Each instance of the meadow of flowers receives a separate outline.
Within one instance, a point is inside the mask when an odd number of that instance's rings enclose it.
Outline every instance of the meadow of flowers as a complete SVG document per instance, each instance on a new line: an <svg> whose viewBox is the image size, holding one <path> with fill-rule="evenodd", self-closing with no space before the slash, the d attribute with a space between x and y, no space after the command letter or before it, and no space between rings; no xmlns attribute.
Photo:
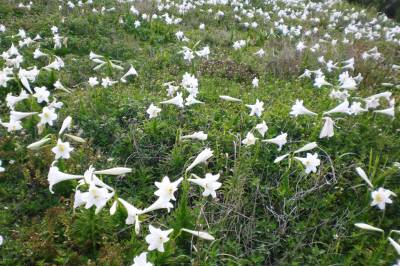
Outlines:
<svg viewBox="0 0 400 266"><path fill-rule="evenodd" d="M400 24L373 10L367 10L341 0L186 0L58 0L4 1L0 6L0 265L400 265L400 129L398 104L400 92Z"/></svg>

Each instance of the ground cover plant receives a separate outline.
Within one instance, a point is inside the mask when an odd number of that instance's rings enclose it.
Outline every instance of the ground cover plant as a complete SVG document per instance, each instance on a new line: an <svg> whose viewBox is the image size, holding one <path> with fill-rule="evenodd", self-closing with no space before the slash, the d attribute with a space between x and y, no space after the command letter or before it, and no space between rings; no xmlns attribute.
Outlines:
<svg viewBox="0 0 400 266"><path fill-rule="evenodd" d="M400 249L399 199L400 187L400 129L398 104L400 85L400 25L386 16L343 1L271 0L137 1L127 0L37 1L0 1L0 265L339 265L399 265Z"/></svg>

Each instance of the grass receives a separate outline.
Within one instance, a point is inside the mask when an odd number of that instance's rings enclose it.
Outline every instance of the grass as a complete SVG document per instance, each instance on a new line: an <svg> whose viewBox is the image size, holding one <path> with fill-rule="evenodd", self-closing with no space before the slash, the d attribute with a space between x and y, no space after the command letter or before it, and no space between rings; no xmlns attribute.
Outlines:
<svg viewBox="0 0 400 266"><path fill-rule="evenodd" d="M398 256L385 237L354 228L354 222L365 222L389 230L398 228L398 199L382 213L370 206L370 192L355 172L356 165L364 168L375 184L400 194L399 171L392 164L400 159L399 122L398 112L394 120L368 112L358 116L338 116L334 138L327 140L318 138L322 123L322 112L337 105L329 97L329 89L315 89L310 81L296 78L306 69L319 68L316 54L309 51L300 54L295 51L296 40L269 34L270 22L263 28L245 30L240 24L234 22L232 9L225 6L211 7L225 12L225 17L217 22L206 11L210 6L190 11L182 17L182 25L169 26L159 21L143 22L137 30L132 26L136 19L129 11L129 5L104 0L95 2L95 7L116 5L116 11L103 14L64 9L58 12L56 1L35 1L31 11L17 8L11 0L0 3L1 22L9 29L1 36L0 51L8 49L14 39L7 37L22 28L34 36L51 37L51 25L58 25L61 35L67 37L66 46L53 52L51 40L44 40L40 50L62 56L66 66L58 73L41 72L36 85L50 88L58 77L73 93L53 92L65 104L58 117L72 116L74 121L73 132L81 132L87 143L75 146L71 160L61 162L60 169L70 173L82 173L92 164L97 170L120 165L132 168L133 172L122 178L106 178L106 182L117 190L118 195L142 209L154 200L154 183L167 174L173 181L185 174L183 170L204 147L212 147L215 156L208 165L195 171L200 177L209 172L221 173L222 187L217 200L201 198L199 188L190 186L185 193L178 194L178 201L170 216L161 211L145 218L145 224L157 218L158 224L177 229L197 225L213 234L217 240L211 243L197 242L186 235L180 235L166 245L166 253L149 253L149 260L158 265L385 265L395 262ZM47 175L53 156L48 146L34 153L25 147L40 138L35 127L38 118L30 118L24 121L25 131L13 134L0 130L0 158L4 161L6 172L0 175L0 233L6 240L0 248L0 265L127 265L147 247L143 241L147 224L137 236L132 227L125 225L126 212L121 207L113 217L105 210L94 216L94 210L72 209L76 181L64 182L55 186L55 195L48 191ZM398 82L400 75L390 71L390 66L399 61L398 46L381 40L372 41L360 39L350 45L324 46L325 57L337 62L357 56L355 74L361 73L364 79L354 96L364 97L387 90L381 82ZM157 118L149 120L145 111L149 105L167 99L163 83L170 81L180 82L184 72L192 73L199 79L200 89L199 99L207 104L183 109L165 106ZM90 51L133 65L139 73L138 77L109 88L89 88L84 84L90 76L105 76L111 73L96 73L88 57ZM322 163L316 174L305 175L302 165L294 160L273 164L276 157L317 139ZM266 139L287 131L289 144L280 152L273 146L259 142L249 148L240 144L246 133L264 119L269 127ZM190 40L189 47L200 41L199 48L209 44L212 53L209 59L195 59L193 64L186 64L178 52L183 45L174 36L181 29ZM230 95L252 105L258 99L265 101L265 110L261 118L250 117L247 106L220 101L218 95ZM295 99L301 99L319 116L292 118L288 114ZM361 52L377 46L386 60L376 63L358 61ZM178 141L179 135L201 130L209 135L205 142ZM45 60L34 61L30 55L34 51L32 47L23 49L26 66L48 64ZM232 42L240 39L248 40L249 45L238 51L232 50ZM19 93L18 85L13 83L6 89L0 90L2 102L8 92ZM34 101L20 105L18 110L42 110ZM155 5L143 2L136 5L150 14L155 12ZM319 12L322 23L320 37L327 31L328 16ZM59 119L55 127L46 129L42 136L57 132L63 120ZM340 3L334 7L349 13L352 5ZM264 58L257 58L253 53L263 47L267 53ZM252 89L251 82L256 75L260 80L260 86ZM327 74L327 79L335 81L340 71ZM199 23L206 23L206 32L198 29ZM341 36L342 28L338 27L333 35ZM377 15L367 12L366 20ZM9 112L2 103L2 114ZM121 73L113 71L112 76L119 77ZM118 24L119 18L123 18L125 25ZM198 252L190 249L194 242ZM306 22L303 27L311 28Z"/></svg>

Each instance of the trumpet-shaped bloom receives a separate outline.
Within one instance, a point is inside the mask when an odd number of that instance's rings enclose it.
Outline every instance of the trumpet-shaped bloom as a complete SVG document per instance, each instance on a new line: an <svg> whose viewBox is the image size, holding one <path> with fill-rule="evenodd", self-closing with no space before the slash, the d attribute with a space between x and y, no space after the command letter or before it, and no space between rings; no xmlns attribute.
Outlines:
<svg viewBox="0 0 400 266"><path fill-rule="evenodd" d="M265 121L264 121L261 123L257 124L255 128L256 128L256 129L263 138L265 134L268 130L268 127Z"/></svg>
<svg viewBox="0 0 400 266"><path fill-rule="evenodd" d="M57 118L57 114L55 113L55 109L53 108L44 107L42 111L43 112L39 114L40 119L41 119L39 123L40 125L44 125L49 124L51 127L53 124L53 123Z"/></svg>
<svg viewBox="0 0 400 266"><path fill-rule="evenodd" d="M174 230L172 229L166 230L164 231L158 228L156 228L151 225L149 225L149 229L150 233L145 238L146 242L149 244L148 249L150 251L154 250L158 250L160 252L164 252L164 243L168 242L169 241L169 237L167 236Z"/></svg>
<svg viewBox="0 0 400 266"><path fill-rule="evenodd" d="M361 107L361 103L359 102L353 102L349 109L349 114L356 115L361 114L359 113L365 112L368 110Z"/></svg>
<svg viewBox="0 0 400 266"><path fill-rule="evenodd" d="M185 105L188 106L196 104L204 104L204 102L202 102L196 99L193 95L189 95L186 99Z"/></svg>
<svg viewBox="0 0 400 266"><path fill-rule="evenodd" d="M166 176L162 179L162 182L155 182L155 184L158 189L154 194L160 198L163 201L169 202L171 200L175 201L176 199L174 195L178 188L177 188L183 179L184 178L180 178L174 182L170 182L169 178L170 177Z"/></svg>
<svg viewBox="0 0 400 266"><path fill-rule="evenodd" d="M291 110L290 115L296 117L300 115L317 115L317 114L311 111L304 107L303 102L303 100L299 100L297 99L295 103L292 107L292 112Z"/></svg>
<svg viewBox="0 0 400 266"><path fill-rule="evenodd" d="M148 207L144 209L140 212L140 214L144 214L150 212L161 209L167 209L168 212L170 212L170 208L171 209L174 207L172 203L168 201L165 201L160 198L158 198L155 202Z"/></svg>
<svg viewBox="0 0 400 266"><path fill-rule="evenodd" d="M278 150L281 150L283 146L287 143L287 133L282 133L274 138L268 139L267 140L263 140L263 142L275 144L278 146Z"/></svg>
<svg viewBox="0 0 400 266"><path fill-rule="evenodd" d="M245 139L242 140L242 144L246 145L247 146L254 145L257 139L254 135L253 133L249 132L248 132Z"/></svg>
<svg viewBox="0 0 400 266"><path fill-rule="evenodd" d="M24 112L10 111L10 120L18 121L27 117L37 114L37 112Z"/></svg>
<svg viewBox="0 0 400 266"><path fill-rule="evenodd" d="M153 266L153 264L147 261L147 252L142 252L140 255L135 257L134 260L133 264L130 266Z"/></svg>
<svg viewBox="0 0 400 266"><path fill-rule="evenodd" d="M309 143L305 145L299 149L293 152L295 154L311 150L319 146L317 144L316 142L312 142L310 143Z"/></svg>
<svg viewBox="0 0 400 266"><path fill-rule="evenodd" d="M52 189L54 185L60 182L68 180L78 179L82 179L84 177L80 175L73 175L64 173L59 171L58 167L54 166L52 166L49 171L48 176L49 189L51 193L54 193Z"/></svg>
<svg viewBox="0 0 400 266"><path fill-rule="evenodd" d="M152 103L151 104L146 111L149 116L149 119L157 117L160 112L161 112L161 108L160 108L156 106Z"/></svg>
<svg viewBox="0 0 400 266"><path fill-rule="evenodd" d="M318 76L314 79L314 83L313 85L318 88L321 88L323 86L331 86L333 85L325 80L325 76L324 75L320 75Z"/></svg>
<svg viewBox="0 0 400 266"><path fill-rule="evenodd" d="M393 118L395 117L395 110L394 106L391 107L386 109L373 111L376 113L383 114L389 116Z"/></svg>
<svg viewBox="0 0 400 266"><path fill-rule="evenodd" d="M6 127L8 132L11 132L21 130L23 128L21 122L21 121L10 120L9 122L1 122L1 120L0 119L0 124L5 127Z"/></svg>
<svg viewBox="0 0 400 266"><path fill-rule="evenodd" d="M98 79L96 78L98 77L90 77L88 81L88 84L92 87L94 87L98 85L99 83Z"/></svg>
<svg viewBox="0 0 400 266"><path fill-rule="evenodd" d="M372 201L371 206L377 206L379 209L384 210L386 206L386 204L390 204L394 202L389 198L392 196L396 196L396 194L389 190L388 190L381 187L379 189L371 192Z"/></svg>
<svg viewBox="0 0 400 266"><path fill-rule="evenodd" d="M64 120L62 124L61 128L59 132L59 135L61 135L65 130L70 128L71 126L72 121L72 117L71 116L67 116Z"/></svg>
<svg viewBox="0 0 400 266"><path fill-rule="evenodd" d="M321 130L319 137L320 138L329 138L334 136L334 126L335 122L329 117L324 117L325 122L322 129Z"/></svg>
<svg viewBox="0 0 400 266"><path fill-rule="evenodd" d="M131 65L130 64L130 69L122 76L120 80L121 80L121 82L125 83L127 82L126 78L130 76L137 76L138 74L135 68Z"/></svg>
<svg viewBox="0 0 400 266"><path fill-rule="evenodd" d="M139 217L138 218L139 214L141 214L142 211L126 201L120 198L117 199L120 201L127 211L127 217L125 221L126 224L128 225L135 224L135 227L136 233L139 233L140 226Z"/></svg>
<svg viewBox="0 0 400 266"><path fill-rule="evenodd" d="M317 170L317 166L321 165L320 164L320 159L318 159L318 154L316 153L313 154L307 153L306 158L298 157L294 157L294 158L302 163L306 168L305 170L306 174L313 172L315 173Z"/></svg>
<svg viewBox="0 0 400 266"><path fill-rule="evenodd" d="M349 103L346 99L345 101L339 104L339 105L328 111L324 112L324 115L335 113L344 113L349 114L350 110L349 107Z"/></svg>
<svg viewBox="0 0 400 266"><path fill-rule="evenodd" d="M114 194L114 192L108 192L107 188L102 187L98 187L92 182L89 187L89 188L88 192L82 193L84 194L83 198L85 202L85 208L88 209L92 207L92 206L96 206L95 214L96 212L96 214L100 212L111 198Z"/></svg>
<svg viewBox="0 0 400 266"><path fill-rule="evenodd" d="M48 97L50 96L50 92L48 91L46 87L42 86L43 87L36 87L34 88L35 94L32 95L37 98L37 102L40 103L45 102L49 102L49 101Z"/></svg>
<svg viewBox="0 0 400 266"><path fill-rule="evenodd" d="M245 105L251 109L250 116L254 116L255 115L259 117L261 116L263 111L264 111L264 106L263 108L264 102L262 101L258 101L260 100L256 99L256 103L253 105Z"/></svg>
<svg viewBox="0 0 400 266"><path fill-rule="evenodd" d="M203 132L204 131L200 131L189 135L181 136L181 139L191 139L202 140L206 140L208 136L208 135Z"/></svg>
<svg viewBox="0 0 400 266"><path fill-rule="evenodd" d="M212 175L214 174L208 173L207 173L205 177L206 178L199 178L198 176L194 175L195 179L187 179L191 182L200 186L204 189L202 195L206 197L210 195L214 198L216 198L216 190L220 188L222 184L216 180L218 180L221 174Z"/></svg>
<svg viewBox="0 0 400 266"><path fill-rule="evenodd" d="M52 152L55 154L55 158L56 160L60 158L69 159L70 157L70 152L74 149L70 146L69 142L62 142L62 140L60 139L58 139L57 144L56 146L52 148Z"/></svg>
<svg viewBox="0 0 400 266"><path fill-rule="evenodd" d="M182 95L183 94L178 92L176 96L173 98L172 99L160 102L162 104L170 104L175 105L181 108L185 107L184 106L184 100L182 96Z"/></svg>
<svg viewBox="0 0 400 266"><path fill-rule="evenodd" d="M201 163L205 163L207 160L213 156L213 152L210 148L206 148L198 155L192 163L186 170L186 172L190 171L192 169L196 166Z"/></svg>

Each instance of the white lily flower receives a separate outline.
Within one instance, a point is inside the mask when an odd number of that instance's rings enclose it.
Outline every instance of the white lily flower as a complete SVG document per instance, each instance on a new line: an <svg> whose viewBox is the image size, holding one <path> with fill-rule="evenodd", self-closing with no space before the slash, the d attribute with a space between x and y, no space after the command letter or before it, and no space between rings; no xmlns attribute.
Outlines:
<svg viewBox="0 0 400 266"><path fill-rule="evenodd" d="M350 109L349 108L349 103L346 99L345 101L339 104L339 105L332 109L323 113L325 115L335 113L344 113L349 114Z"/></svg>
<svg viewBox="0 0 400 266"><path fill-rule="evenodd" d="M173 98L165 101L159 102L162 104L170 104L175 105L181 108L185 107L184 106L184 101L182 95L183 94L178 92L176 96Z"/></svg>
<svg viewBox="0 0 400 266"><path fill-rule="evenodd" d="M287 142L287 133L281 133L281 134L277 136L274 138L269 139L265 140L262 140L263 142L275 144L279 147L278 148L279 152L282 148Z"/></svg>
<svg viewBox="0 0 400 266"><path fill-rule="evenodd" d="M84 177L81 175L73 175L64 173L59 171L58 167L54 166L51 166L49 171L48 176L49 189L51 193L54 193L53 190L52 191L54 185L60 182L68 180L81 179Z"/></svg>
<svg viewBox="0 0 400 266"><path fill-rule="evenodd" d="M52 152L55 154L55 158L56 160L60 158L69 159L70 157L70 152L73 151L74 148L70 146L69 142L62 142L62 140L60 139L58 139L57 144L56 146L52 148Z"/></svg>
<svg viewBox="0 0 400 266"><path fill-rule="evenodd" d="M153 264L147 261L147 252L142 252L140 255L135 257L134 260L133 264L130 266L153 266Z"/></svg>
<svg viewBox="0 0 400 266"><path fill-rule="evenodd" d="M311 111L304 107L303 102L303 100L300 100L296 99L296 101L294 105L292 106L292 110L289 114L295 117L296 117L300 115L317 115L317 114Z"/></svg>
<svg viewBox="0 0 400 266"><path fill-rule="evenodd" d="M174 194L177 190L179 185L183 179L184 178L179 178L179 179L171 183L168 176L164 176L162 180L162 182L155 182L155 186L159 189L153 194L159 197L162 201L168 202L171 200L175 201L176 199L174 195Z"/></svg>
<svg viewBox="0 0 400 266"><path fill-rule="evenodd" d="M261 123L257 124L255 128L256 128L256 129L260 134L263 138L265 134L268 130L268 127L265 121L264 121Z"/></svg>
<svg viewBox="0 0 400 266"><path fill-rule="evenodd" d="M194 132L193 134L182 136L180 137L181 141L183 139L192 139L201 140L203 141L207 139L208 135L203 132L204 131L200 131L198 132Z"/></svg>
<svg viewBox="0 0 400 266"><path fill-rule="evenodd" d="M27 117L37 114L37 112L22 112L14 111L10 111L10 120L18 121Z"/></svg>
<svg viewBox="0 0 400 266"><path fill-rule="evenodd" d="M373 186L371 182L367 176L365 172L362 168L358 167L356 169L357 174L368 184L368 187L369 185L372 189L373 187Z"/></svg>
<svg viewBox="0 0 400 266"><path fill-rule="evenodd" d="M317 168L320 164L320 159L318 159L318 154L316 153L313 154L307 153L306 158L298 157L294 157L295 159L299 161L306 167L305 172L307 174L311 173L312 172L316 173L317 169Z"/></svg>
<svg viewBox="0 0 400 266"><path fill-rule="evenodd" d="M264 111L264 106L263 108L264 102L262 101L258 101L260 100L256 99L256 103L253 105L245 105L251 109L250 116L252 116L257 115L255 116L259 117L261 116L263 111Z"/></svg>
<svg viewBox="0 0 400 266"><path fill-rule="evenodd" d="M317 144L316 142L312 142L307 144L306 145L299 149L293 152L295 154L311 150L319 146Z"/></svg>
<svg viewBox="0 0 400 266"><path fill-rule="evenodd" d="M201 178L196 175L192 174L195 178L196 179L187 179L191 182L200 186L205 190L202 194L205 198L206 197L210 195L214 198L216 198L216 190L220 188L222 185L221 183L217 181L219 179L220 175L221 174L212 175L214 174L208 173L207 173L205 177L206 178Z"/></svg>
<svg viewBox="0 0 400 266"><path fill-rule="evenodd" d="M398 254L399 256L400 254L400 244L396 242L396 241L389 237L388 238L388 239L391 244L395 249Z"/></svg>
<svg viewBox="0 0 400 266"><path fill-rule="evenodd" d="M335 122L329 117L324 117L325 122L322 129L321 130L319 137L320 138L329 138L334 136L334 126Z"/></svg>
<svg viewBox="0 0 400 266"><path fill-rule="evenodd" d="M87 141L82 138L74 135L73 135L65 133L64 136L65 136L70 139L76 142L80 143L84 143Z"/></svg>
<svg viewBox="0 0 400 266"><path fill-rule="evenodd" d="M379 189L371 192L371 196L373 200L371 204L371 206L377 206L379 209L384 210L386 206L386 204L390 204L394 202L389 198L392 196L396 196L396 194L389 190L388 190L381 187Z"/></svg>
<svg viewBox="0 0 400 266"><path fill-rule="evenodd" d="M382 232L382 233L385 232L381 229L364 223L355 223L354 225L359 228L362 229L371 231Z"/></svg>
<svg viewBox="0 0 400 266"><path fill-rule="evenodd" d="M104 170L95 171L93 172L94 174L103 175L122 175L133 172L131 168L119 167L114 167L116 168L112 168Z"/></svg>
<svg viewBox="0 0 400 266"><path fill-rule="evenodd" d="M213 152L210 148L206 148L198 155L192 163L186 170L186 172L190 171L192 169L196 166L201 163L205 163L207 160L213 156Z"/></svg>
<svg viewBox="0 0 400 266"><path fill-rule="evenodd" d="M36 150L51 140L51 138L47 137L44 138L27 146L27 148L32 150Z"/></svg>
<svg viewBox="0 0 400 266"><path fill-rule="evenodd" d="M71 127L72 119L72 117L71 116L67 116L64 120L62 124L61 128L58 134L59 135L60 135L67 129Z"/></svg>
<svg viewBox="0 0 400 266"><path fill-rule="evenodd" d="M137 76L138 74L135 68L131 65L130 64L130 68L127 73L126 73L120 78L121 82L125 83L127 82L126 78L129 76Z"/></svg>
<svg viewBox="0 0 400 266"><path fill-rule="evenodd" d="M240 99L225 95L220 95L219 98L226 101L237 102L242 102L242 100Z"/></svg>
<svg viewBox="0 0 400 266"><path fill-rule="evenodd" d="M216 239L213 236L206 232L202 231L196 231L184 228L180 229L185 232L189 233L200 238L211 241L213 241Z"/></svg>
<svg viewBox="0 0 400 266"><path fill-rule="evenodd" d="M151 225L149 225L149 229L150 233L145 238L146 241L149 245L148 250L151 251L156 249L160 252L164 252L164 243L168 242L169 240L168 235L174 230L172 229L166 230L164 231L158 228L156 228Z"/></svg>

